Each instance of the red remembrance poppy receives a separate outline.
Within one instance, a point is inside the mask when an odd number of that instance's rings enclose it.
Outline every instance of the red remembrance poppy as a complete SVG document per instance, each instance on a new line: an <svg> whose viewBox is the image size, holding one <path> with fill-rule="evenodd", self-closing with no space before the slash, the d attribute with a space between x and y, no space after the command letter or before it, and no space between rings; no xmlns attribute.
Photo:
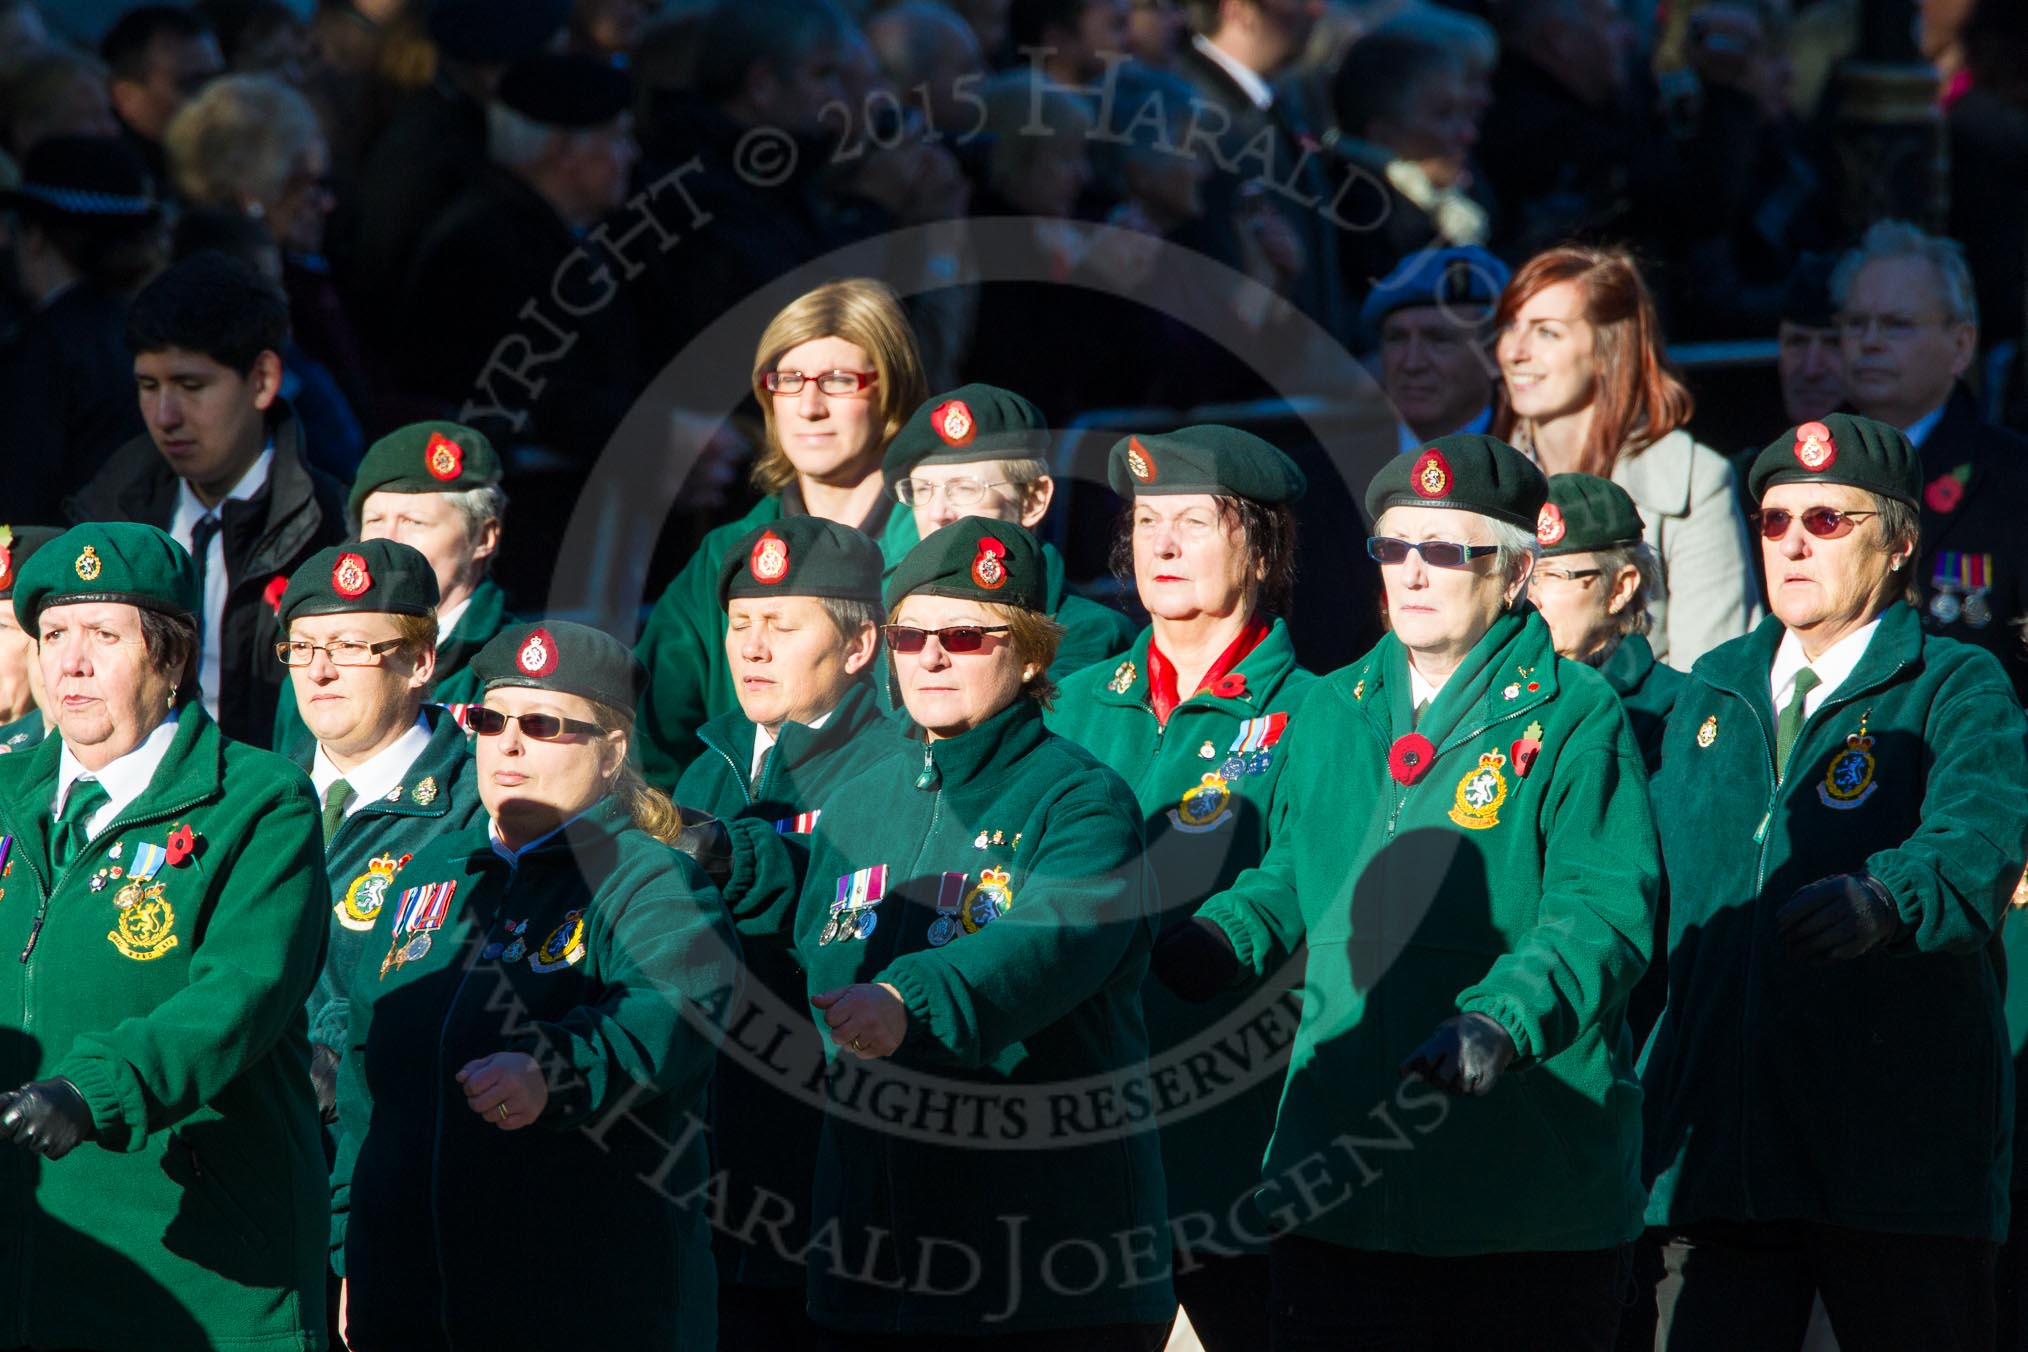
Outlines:
<svg viewBox="0 0 2028 1352"><path fill-rule="evenodd" d="M1924 491L1925 501L1930 508L1940 513L1949 513L1954 511L1962 500L1964 490L1963 485L1955 473L1947 473L1929 482Z"/></svg>
<svg viewBox="0 0 2028 1352"><path fill-rule="evenodd" d="M268 583L263 592L263 600L278 617L280 606L287 589L288 581L287 575L277 575Z"/></svg>
<svg viewBox="0 0 2028 1352"><path fill-rule="evenodd" d="M1403 785L1413 785L1425 775L1434 758L1435 749L1429 739L1418 733L1410 733L1396 740L1390 750L1389 759L1390 772Z"/></svg>
<svg viewBox="0 0 2028 1352"><path fill-rule="evenodd" d="M196 837L191 827L187 823L173 830L166 840L166 852L167 862L171 867L179 866L186 862L195 851Z"/></svg>
<svg viewBox="0 0 2028 1352"><path fill-rule="evenodd" d="M1523 778L1527 777L1541 749L1540 741L1531 737L1525 737L1515 741L1510 748L1510 758L1517 776Z"/></svg>
<svg viewBox="0 0 2028 1352"><path fill-rule="evenodd" d="M1247 694L1246 679L1242 673L1229 673L1220 677L1213 683L1211 690L1214 695L1221 698L1242 698Z"/></svg>

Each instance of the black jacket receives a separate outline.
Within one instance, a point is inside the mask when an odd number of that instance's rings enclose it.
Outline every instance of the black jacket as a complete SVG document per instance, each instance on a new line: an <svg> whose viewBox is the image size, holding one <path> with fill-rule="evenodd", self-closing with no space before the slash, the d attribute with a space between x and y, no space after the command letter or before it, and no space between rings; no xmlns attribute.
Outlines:
<svg viewBox="0 0 2028 1352"><path fill-rule="evenodd" d="M144 430L133 383L132 358L125 341L124 322L130 298L81 281L26 320L19 338L0 355L0 409L6 409L9 432L5 456L0 458L0 518L15 523L57 523L64 498L79 489L119 446Z"/></svg>
<svg viewBox="0 0 2028 1352"><path fill-rule="evenodd" d="M2028 617L2028 533L2021 528L2021 506L2028 501L2028 439L1985 420L1971 391L1961 386L1954 391L1942 417L1920 449L1925 488L1921 517L1921 554L1915 577L1921 587L1925 630L1985 647L1999 658L2020 697L2028 703L2028 661L2023 657L2022 624ZM1989 589L1980 604L1970 604L1962 570L1987 570ZM1961 495L1939 487L1940 479L1963 476ZM1939 603L1939 590L1950 594Z"/></svg>
<svg viewBox="0 0 2028 1352"><path fill-rule="evenodd" d="M345 538L344 488L306 463L298 422L284 401L276 401L269 418L275 453L267 485L252 498L224 504L222 534L229 584L222 620L220 688L216 693L217 722L228 737L266 748L286 673L273 654L279 632L275 606L265 594L277 578L285 579L310 555ZM148 435L140 436L115 452L96 476L63 505L70 523L103 520L136 521L169 530L175 514L180 482Z"/></svg>

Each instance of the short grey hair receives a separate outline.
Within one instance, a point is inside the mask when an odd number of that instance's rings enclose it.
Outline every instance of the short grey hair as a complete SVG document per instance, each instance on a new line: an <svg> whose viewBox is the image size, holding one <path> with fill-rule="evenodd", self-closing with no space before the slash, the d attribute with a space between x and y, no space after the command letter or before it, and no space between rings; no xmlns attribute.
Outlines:
<svg viewBox="0 0 2028 1352"><path fill-rule="evenodd" d="M264 75L230 75L213 80L177 112L164 132L164 144L177 185L189 202L199 206L239 208L245 198L269 206L279 201L300 156L323 135L313 108L300 92L278 79Z"/></svg>
<svg viewBox="0 0 2028 1352"><path fill-rule="evenodd" d="M850 642L856 638L864 626L871 625L878 629L882 623L883 613L878 603L869 600L821 596L816 598L844 641Z"/></svg>
<svg viewBox="0 0 2028 1352"><path fill-rule="evenodd" d="M1493 543L1498 547L1497 562L1504 578L1511 584L1521 577L1523 560L1532 564L1539 561L1541 546L1533 529L1490 517L1487 519ZM1514 603L1519 604L1528 595L1525 581L1514 597Z"/></svg>
<svg viewBox="0 0 2028 1352"><path fill-rule="evenodd" d="M1661 588L1661 573L1659 562L1650 547L1643 541L1595 551L1593 555L1601 572L1601 579L1609 584L1625 566L1636 568L1639 580L1633 595L1621 611L1610 617L1615 635L1620 639L1633 634L1647 635L1652 629L1651 601Z"/></svg>
<svg viewBox="0 0 2028 1352"><path fill-rule="evenodd" d="M464 522L469 540L475 543L488 522L503 523L509 499L503 488L495 483L466 490L443 494L458 511Z"/></svg>
<svg viewBox="0 0 2028 1352"><path fill-rule="evenodd" d="M1884 549L1891 552L1905 544L1909 550L1909 570L1902 598L1910 605L1920 604L1920 587L1914 566L1921 553L1920 517L1917 509L1907 502L1868 490Z"/></svg>
<svg viewBox="0 0 2028 1352"><path fill-rule="evenodd" d="M1917 259L1929 263L1939 279L1942 300L1949 322L1976 325L1979 321L1973 278L1960 244L1955 240L1930 234L1909 222L1889 219L1872 224L1858 244L1842 256L1833 271L1829 286L1834 304L1842 310L1858 272L1869 262L1891 259Z"/></svg>
<svg viewBox="0 0 2028 1352"><path fill-rule="evenodd" d="M1388 18L1374 31L1376 35L1402 36L1451 52L1474 74L1485 75L1499 62L1499 40L1493 25L1482 18L1438 4L1415 4Z"/></svg>

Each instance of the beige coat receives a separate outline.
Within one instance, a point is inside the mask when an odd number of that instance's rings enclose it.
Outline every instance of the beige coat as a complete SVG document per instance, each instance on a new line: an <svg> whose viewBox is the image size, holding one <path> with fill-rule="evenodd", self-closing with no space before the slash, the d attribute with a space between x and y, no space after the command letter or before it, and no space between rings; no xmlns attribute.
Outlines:
<svg viewBox="0 0 2028 1352"><path fill-rule="evenodd" d="M1763 608L1750 557L1751 542L1738 508L1734 472L1724 457L1678 428L1637 455L1621 458L1610 477L1633 498L1645 524L1644 539L1659 560L1663 583L1650 604L1654 628L1649 638L1657 659L1685 672L1706 651L1747 632L1760 618Z"/></svg>

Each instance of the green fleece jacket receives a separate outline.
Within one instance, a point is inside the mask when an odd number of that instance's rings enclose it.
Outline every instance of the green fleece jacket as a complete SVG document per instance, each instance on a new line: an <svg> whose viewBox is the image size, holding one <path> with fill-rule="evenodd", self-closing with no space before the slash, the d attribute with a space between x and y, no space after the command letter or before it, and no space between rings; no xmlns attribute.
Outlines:
<svg viewBox="0 0 2028 1352"><path fill-rule="evenodd" d="M329 904L315 797L301 772L278 756L225 739L198 704L181 709L171 742L147 787L62 870L51 867L51 816L62 741L53 735L32 753L0 758L0 826L6 849L0 905L0 1084L60 1076L76 1084L90 1108L97 1139L52 1163L14 1147L0 1148L0 1347L306 1350L324 1347L324 1163L309 1075L304 1005L317 974Z"/></svg>
<svg viewBox="0 0 2028 1352"><path fill-rule="evenodd" d="M807 1274L794 1256L806 1246L810 1232L809 1202L822 1122L823 1042L810 1019L804 970L782 945L758 944L747 950L747 1003L728 1024L728 1045L721 1049L712 1105L717 1170L724 1180L726 1214L735 1221L713 1235L721 1283L791 1289L799 1304ZM756 727L738 711L711 720L700 732L706 749L679 781L677 799L686 808L724 819L751 818L784 833L814 830L838 785L893 751L896 732L876 706L870 681L856 682L819 729L792 723L782 726L757 781L749 777ZM745 1217L784 1215L779 1226L747 1227Z"/></svg>
<svg viewBox="0 0 2028 1352"><path fill-rule="evenodd" d="M1160 1151L1143 1078L1148 1043L1139 999L1156 907L1132 791L1081 748L1046 731L1037 708L1024 698L964 734L929 743L896 736L891 754L834 790L814 836L783 835L756 821L733 822L734 872L725 892L743 934L791 944L814 994L862 981L895 986L906 1006L906 1037L893 1058L865 1061L830 1044L829 1105L817 1166L809 1276L809 1312L819 1324L860 1332L952 1335L1166 1322L1175 1310Z"/></svg>
<svg viewBox="0 0 2028 1352"><path fill-rule="evenodd" d="M1622 702L1648 774L1652 777L1659 767L1662 742L1669 718L1686 679L1683 674L1657 660L1646 637L1634 633L1623 638L1600 671Z"/></svg>
<svg viewBox="0 0 2028 1352"><path fill-rule="evenodd" d="M1165 924L1184 919L1204 900L1261 860L1269 842L1269 810L1299 726L1291 721L1316 677L1298 666L1287 627L1278 618L1262 640L1216 690L1200 690L1174 707L1166 725L1158 724L1148 702L1151 630L1143 632L1120 664L1091 667L1066 681L1048 725L1093 753L1132 785L1143 815L1150 860L1160 886ZM1209 1255L1265 1250L1266 1232L1251 1199L1274 1120L1297 1019L1299 970L1287 970L1272 980L1247 982L1204 1004L1187 1004L1154 979L1142 989L1153 1057L1152 1081L1162 1092L1162 1142L1172 1225L1180 1246Z"/></svg>
<svg viewBox="0 0 2028 1352"><path fill-rule="evenodd" d="M1498 618L1415 722L1406 649L1390 634L1362 661L1320 680L1308 693L1277 792L1266 858L1198 912L1220 924L1251 971L1272 971L1300 940L1308 945L1303 1015L1257 1202L1273 1223L1344 1247L1439 1256L1607 1248L1640 1231L1639 1094L1623 1007L1647 960L1660 864L1639 754L1616 696L1594 670L1556 658L1546 624L1531 610ZM1451 1099L1397 1069L1445 1020L1465 1011L1490 1016L1514 1039L1518 1057L1485 1097ZM1410 733L1426 742L1413 785L1389 772Z"/></svg>
<svg viewBox="0 0 2028 1352"><path fill-rule="evenodd" d="M1671 890L1667 1005L1643 1058L1652 1224L1799 1219L1874 1231L1998 1238L2005 1236L2014 1091L2000 986L1999 929L2028 847L2028 729L2002 666L1982 649L1925 633L1913 608L1894 604L1882 617L1858 664L1803 723L1782 779L1776 780L1770 671L1785 629L1775 618L1699 659L1672 716L1655 796ZM1904 928L1898 940L1851 961L1814 963L1791 958L1778 936L1775 914L1802 887L1821 878L1865 870L1887 887Z"/></svg>
<svg viewBox="0 0 2028 1352"><path fill-rule="evenodd" d="M348 1278L351 1338L362 1348L427 1344L465 1347L687 1349L713 1346L716 1293L707 1227L704 1103L720 1020L741 998L738 946L715 892L689 858L636 828L610 798L508 861L492 847L488 822L429 842L404 869L354 973L350 1043L339 1079L340 1133L331 1187L333 1265ZM509 1132L471 1112L455 1075L468 1061L501 1051L526 1051L546 1068L551 1092L538 1122ZM438 908L437 928L395 931L398 920Z"/></svg>

